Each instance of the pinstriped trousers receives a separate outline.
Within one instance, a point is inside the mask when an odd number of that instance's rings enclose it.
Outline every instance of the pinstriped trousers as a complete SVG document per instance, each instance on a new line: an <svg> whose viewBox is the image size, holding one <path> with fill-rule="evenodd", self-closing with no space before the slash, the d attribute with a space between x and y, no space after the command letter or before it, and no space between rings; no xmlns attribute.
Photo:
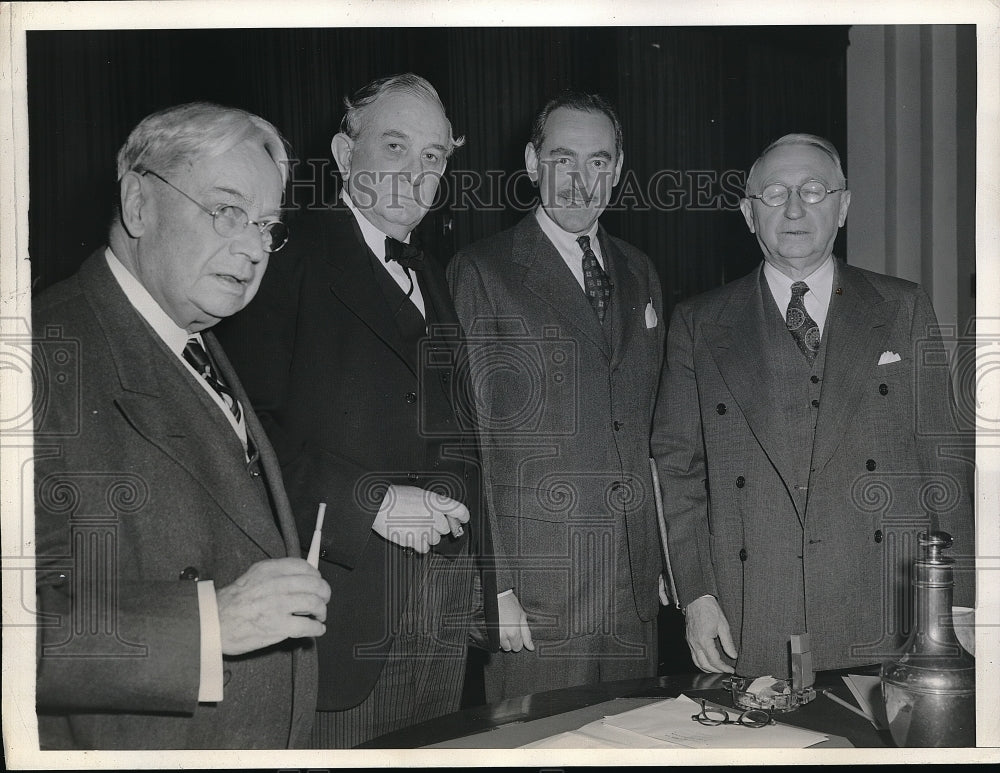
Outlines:
<svg viewBox="0 0 1000 773"><path fill-rule="evenodd" d="M423 562L420 581L411 589L398 629L381 674L367 698L355 707L340 711L317 711L310 743L313 748L350 748L376 737L457 710L461 699L469 635L473 616L473 582L477 571L473 560L466 554L451 559L429 552ZM328 621L334 624L350 625L350 621Z"/></svg>

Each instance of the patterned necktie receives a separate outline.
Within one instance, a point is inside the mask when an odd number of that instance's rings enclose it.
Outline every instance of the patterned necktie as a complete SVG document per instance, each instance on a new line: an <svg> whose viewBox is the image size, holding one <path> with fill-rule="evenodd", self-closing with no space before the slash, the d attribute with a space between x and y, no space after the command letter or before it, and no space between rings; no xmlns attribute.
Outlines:
<svg viewBox="0 0 1000 773"><path fill-rule="evenodd" d="M239 424L242 420L242 407L230 389L215 372L208 355L198 338L189 338L184 350L184 358L205 380L220 396Z"/></svg>
<svg viewBox="0 0 1000 773"><path fill-rule="evenodd" d="M592 306L599 319L603 324L610 301L612 286L607 274L600 265L596 256L591 248L589 236L584 235L577 238L577 242L583 251L582 267L583 267L585 291Z"/></svg>
<svg viewBox="0 0 1000 773"><path fill-rule="evenodd" d="M809 315L805 307L803 297L810 289L805 282L797 281L790 286L792 294L786 312L786 326L810 365L814 362L820 343L820 331L818 325Z"/></svg>

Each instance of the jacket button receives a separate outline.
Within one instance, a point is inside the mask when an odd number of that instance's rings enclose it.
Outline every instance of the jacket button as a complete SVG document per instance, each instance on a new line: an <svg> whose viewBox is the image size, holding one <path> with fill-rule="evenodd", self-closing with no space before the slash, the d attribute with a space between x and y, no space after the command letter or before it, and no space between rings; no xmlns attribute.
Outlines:
<svg viewBox="0 0 1000 773"><path fill-rule="evenodd" d="M407 403L412 404L416 402L417 396L415 392L412 391L405 394L405 399Z"/></svg>
<svg viewBox="0 0 1000 773"><path fill-rule="evenodd" d="M59 573L55 577L51 583L52 587L60 587L64 586L67 582L67 575L64 573Z"/></svg>
<svg viewBox="0 0 1000 773"><path fill-rule="evenodd" d="M811 402L812 407L817 408L818 408L820 403L818 399L813 399Z"/></svg>
<svg viewBox="0 0 1000 773"><path fill-rule="evenodd" d="M255 468L249 471L252 477L260 477L261 472L257 469Z"/></svg>
<svg viewBox="0 0 1000 773"><path fill-rule="evenodd" d="M879 393L884 396L888 394L888 388L887 384L883 383L879 385Z"/></svg>
<svg viewBox="0 0 1000 773"><path fill-rule="evenodd" d="M621 421L616 420L612 423L615 431L620 431L623 425Z"/></svg>
<svg viewBox="0 0 1000 773"><path fill-rule="evenodd" d="M188 566L179 575L179 580L190 580L197 581L199 578L199 573L197 568Z"/></svg>
<svg viewBox="0 0 1000 773"><path fill-rule="evenodd" d="M877 466L876 462L872 459L868 459L865 464L867 471L874 471Z"/></svg>
<svg viewBox="0 0 1000 773"><path fill-rule="evenodd" d="M874 541L877 543L881 543L883 540L883 532L878 528L874 533Z"/></svg>
<svg viewBox="0 0 1000 773"><path fill-rule="evenodd" d="M813 374L810 378L811 383L815 384L819 382L819 377Z"/></svg>
<svg viewBox="0 0 1000 773"><path fill-rule="evenodd" d="M325 559L328 557L328 550L324 548L325 549L321 549L319 553L319 557Z"/></svg>
<svg viewBox="0 0 1000 773"><path fill-rule="evenodd" d="M745 481L746 483L744 476L738 476L736 480L736 486L739 488L743 488L745 485Z"/></svg>
<svg viewBox="0 0 1000 773"><path fill-rule="evenodd" d="M718 415L723 415L727 412L727 407L724 403L719 403L716 408Z"/></svg>
<svg viewBox="0 0 1000 773"><path fill-rule="evenodd" d="M745 548L741 548L740 552L739 553L739 558L741 562L746 562L747 558L747 552Z"/></svg>

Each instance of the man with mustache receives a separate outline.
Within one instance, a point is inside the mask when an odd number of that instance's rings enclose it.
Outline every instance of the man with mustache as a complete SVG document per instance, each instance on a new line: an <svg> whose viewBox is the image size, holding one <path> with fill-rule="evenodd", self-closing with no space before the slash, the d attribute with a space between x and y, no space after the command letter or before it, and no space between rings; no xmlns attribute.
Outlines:
<svg viewBox="0 0 1000 773"><path fill-rule="evenodd" d="M502 652L492 656L485 669L487 696L490 700L587 683L654 675L657 663L657 579L662 566L647 445L663 350L661 287L651 261L637 249L611 236L597 223L620 176L623 161L621 124L613 108L600 96L569 92L550 100L537 116L525 152L526 170L539 187L541 205L512 228L458 252L448 269L457 312L468 336L488 505L495 525Z"/></svg>

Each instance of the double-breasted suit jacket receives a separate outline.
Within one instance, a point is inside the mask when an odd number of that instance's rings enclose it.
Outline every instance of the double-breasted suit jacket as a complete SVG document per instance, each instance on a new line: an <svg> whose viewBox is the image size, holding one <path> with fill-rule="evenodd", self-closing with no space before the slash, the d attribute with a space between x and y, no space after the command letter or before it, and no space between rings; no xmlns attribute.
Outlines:
<svg viewBox="0 0 1000 773"><path fill-rule="evenodd" d="M199 704L200 626L196 579L213 580L217 590L233 582L256 561L299 555L299 544L274 453L252 411L245 410L247 430L260 452L259 464L248 465L242 444L217 404L130 304L100 250L87 260L76 275L39 295L33 309L36 358L46 366L36 373L35 391L44 408L37 417L35 479L40 657L37 678L39 732L42 748L123 749L162 748L280 748L305 743L315 707L316 658L312 640L289 640L239 657L223 657L224 700ZM251 405L217 342L207 330L202 336L221 373L245 408Z"/></svg>
<svg viewBox="0 0 1000 773"><path fill-rule="evenodd" d="M655 662L655 652L643 652L625 639L615 642L616 629L627 620L652 621L658 610L656 583L662 565L649 460L649 434L663 351L661 289L654 269L645 254L600 230L598 236L613 287L609 313L603 327L569 268L531 213L511 228L460 251L449 264L449 278L458 313L468 337L489 508L496 531L499 588L514 588L525 611L540 654L586 654L592 650Z"/></svg>
<svg viewBox="0 0 1000 773"><path fill-rule="evenodd" d="M905 595L918 532L932 526L953 534L955 556L973 556L973 529L968 481L972 470L959 460L965 449L952 414L949 369L930 302L921 288L909 282L838 263L817 365L812 370L797 352L761 270L677 306L672 319L652 446L659 466L670 556L682 605L706 593L717 596L739 649L738 674L788 676L790 635L809 632L815 668L826 669L876 662L893 653L911 613ZM969 571L957 571L956 601L971 604L972 579Z"/></svg>
<svg viewBox="0 0 1000 773"><path fill-rule="evenodd" d="M459 329L442 270L428 257L423 268L424 304L437 308L438 318L422 350L406 345L378 279L373 259L353 215L344 205L318 211L303 212L292 221L293 243L272 261L258 294L245 310L219 326L219 333L277 450L303 544L312 536L318 503L327 503L319 567L334 594L328 606L328 631L319 643L321 682L318 705L321 710L343 710L358 705L371 691L381 673L407 599L417 583L420 562L427 559L378 536L371 528L388 483L440 490L469 507L471 520L460 543L445 536L435 552L458 551L465 542L476 556L491 552L480 518L478 471L474 434L465 430L453 402L463 387L454 366ZM495 599L492 570L485 568L480 579ZM486 609L495 625L496 601Z"/></svg>

